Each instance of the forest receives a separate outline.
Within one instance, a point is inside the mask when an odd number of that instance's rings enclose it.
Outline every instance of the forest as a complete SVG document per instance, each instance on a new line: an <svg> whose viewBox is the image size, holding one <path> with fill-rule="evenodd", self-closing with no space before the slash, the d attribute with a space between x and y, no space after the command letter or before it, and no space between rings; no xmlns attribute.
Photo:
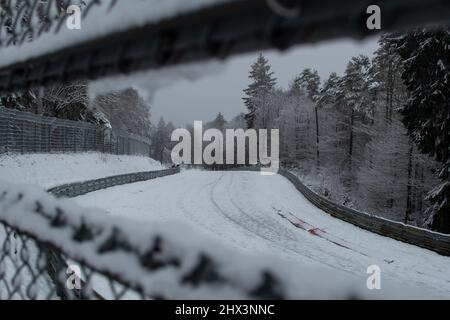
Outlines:
<svg viewBox="0 0 450 320"><path fill-rule="evenodd" d="M280 132L280 160L283 166L290 168L317 192L341 204L391 219L448 233L450 229L449 135L450 111L450 33L445 30L425 30L421 29L404 34L385 34L380 37L379 46L372 59L361 54L350 59L343 75L333 73L322 82L317 71L311 68L305 69L295 76L288 88L280 88L268 60L261 54L251 68L250 75L251 83L244 91L244 102L247 108L244 118L248 128L278 128Z"/></svg>

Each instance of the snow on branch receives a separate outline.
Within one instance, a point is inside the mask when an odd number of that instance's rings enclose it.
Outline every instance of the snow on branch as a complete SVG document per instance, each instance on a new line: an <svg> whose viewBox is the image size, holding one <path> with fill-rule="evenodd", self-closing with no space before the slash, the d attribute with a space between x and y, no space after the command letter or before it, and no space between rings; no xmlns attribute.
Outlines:
<svg viewBox="0 0 450 320"><path fill-rule="evenodd" d="M106 0L14 0L12 1L0 1L0 48L2 48L2 56L0 60L0 65L4 66L29 59L85 41L89 41L106 35L151 23L157 23L162 20L205 7L231 0L195 0L191 1L179 0L130 0L126 1ZM71 30L66 27L66 21L71 12L66 9L72 5L79 6L81 14L80 30Z"/></svg>

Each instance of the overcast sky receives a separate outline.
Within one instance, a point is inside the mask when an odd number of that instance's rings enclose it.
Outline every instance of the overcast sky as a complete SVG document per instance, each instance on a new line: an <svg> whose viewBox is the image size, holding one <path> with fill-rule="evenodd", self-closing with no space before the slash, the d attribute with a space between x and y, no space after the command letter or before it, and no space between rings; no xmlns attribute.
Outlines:
<svg viewBox="0 0 450 320"><path fill-rule="evenodd" d="M258 53L254 53L239 56L228 60L222 71L204 77L197 80L181 80L154 93L151 104L152 122L156 123L162 115L167 121L171 121L177 126L182 126L187 123L191 123L195 120L210 121L219 112L223 113L227 120L245 110L242 99L242 90L247 87L250 82L248 76L251 64L256 60ZM292 79L306 67L317 69L322 80L326 79L331 72L343 73L348 62L351 57L360 54L372 56L377 47L377 38L372 38L361 42L350 40L342 40L327 42L315 45L299 46L285 52L269 51L263 52L270 63L280 86L286 89Z"/></svg>

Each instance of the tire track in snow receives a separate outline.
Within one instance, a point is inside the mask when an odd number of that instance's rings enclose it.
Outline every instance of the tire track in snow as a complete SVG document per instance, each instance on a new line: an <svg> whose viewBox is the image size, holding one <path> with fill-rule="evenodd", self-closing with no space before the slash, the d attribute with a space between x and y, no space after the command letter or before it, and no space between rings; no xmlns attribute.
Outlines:
<svg viewBox="0 0 450 320"><path fill-rule="evenodd" d="M192 188L188 188L187 192L183 192L182 196L176 201L176 206L185 214L196 224L214 234L218 234L223 235L223 233L218 231L202 221L202 219L200 219L189 211L186 206L185 204L186 200L190 194L193 190ZM215 184L220 178L218 178L209 183L206 184L199 189L198 193L201 193L202 191Z"/></svg>
<svg viewBox="0 0 450 320"><path fill-rule="evenodd" d="M228 198L234 207L242 214L247 216L255 222L260 228L256 232L267 230L268 231L268 235L281 241L297 241L298 239L292 234L290 230L281 224L277 221L266 216L260 214L259 215L257 211L250 209L251 211L246 210L236 201L234 196L231 192L231 190L244 190L244 193L248 194L247 199L251 199L250 195L247 192L245 192L246 188L227 188L227 192ZM235 180L235 175L233 174L231 179L230 186L234 185L233 183Z"/></svg>
<svg viewBox="0 0 450 320"><path fill-rule="evenodd" d="M297 256L305 257L315 262L329 267L335 270L339 265L329 263L324 261L319 258L305 252L294 249L295 248L288 247L264 235L259 234L249 227L243 224L239 221L228 214L222 209L214 197L214 192L218 185L224 177L224 173L221 176L211 189L210 192L210 197L211 201L219 212L230 221L244 230L251 235L258 237L264 241L269 242L272 246L285 252L285 253L289 252L293 253ZM354 276L355 275L360 276L360 274L348 269L346 265L339 264L342 268L338 269L340 270ZM242 210L239 211L244 212L245 216L250 217L249 215Z"/></svg>

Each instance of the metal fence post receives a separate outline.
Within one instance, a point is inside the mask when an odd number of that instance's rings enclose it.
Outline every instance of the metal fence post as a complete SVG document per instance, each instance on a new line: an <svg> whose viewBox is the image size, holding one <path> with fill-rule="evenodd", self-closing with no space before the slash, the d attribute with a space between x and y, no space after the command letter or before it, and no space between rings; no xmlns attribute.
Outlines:
<svg viewBox="0 0 450 320"><path fill-rule="evenodd" d="M51 126L49 123L47 126L47 151L50 152L51 152Z"/></svg>
<svg viewBox="0 0 450 320"><path fill-rule="evenodd" d="M77 131L76 129L72 129L74 130L73 141L74 152L77 152Z"/></svg>
<svg viewBox="0 0 450 320"><path fill-rule="evenodd" d="M24 154L24 129L22 125L21 130L21 154Z"/></svg>

